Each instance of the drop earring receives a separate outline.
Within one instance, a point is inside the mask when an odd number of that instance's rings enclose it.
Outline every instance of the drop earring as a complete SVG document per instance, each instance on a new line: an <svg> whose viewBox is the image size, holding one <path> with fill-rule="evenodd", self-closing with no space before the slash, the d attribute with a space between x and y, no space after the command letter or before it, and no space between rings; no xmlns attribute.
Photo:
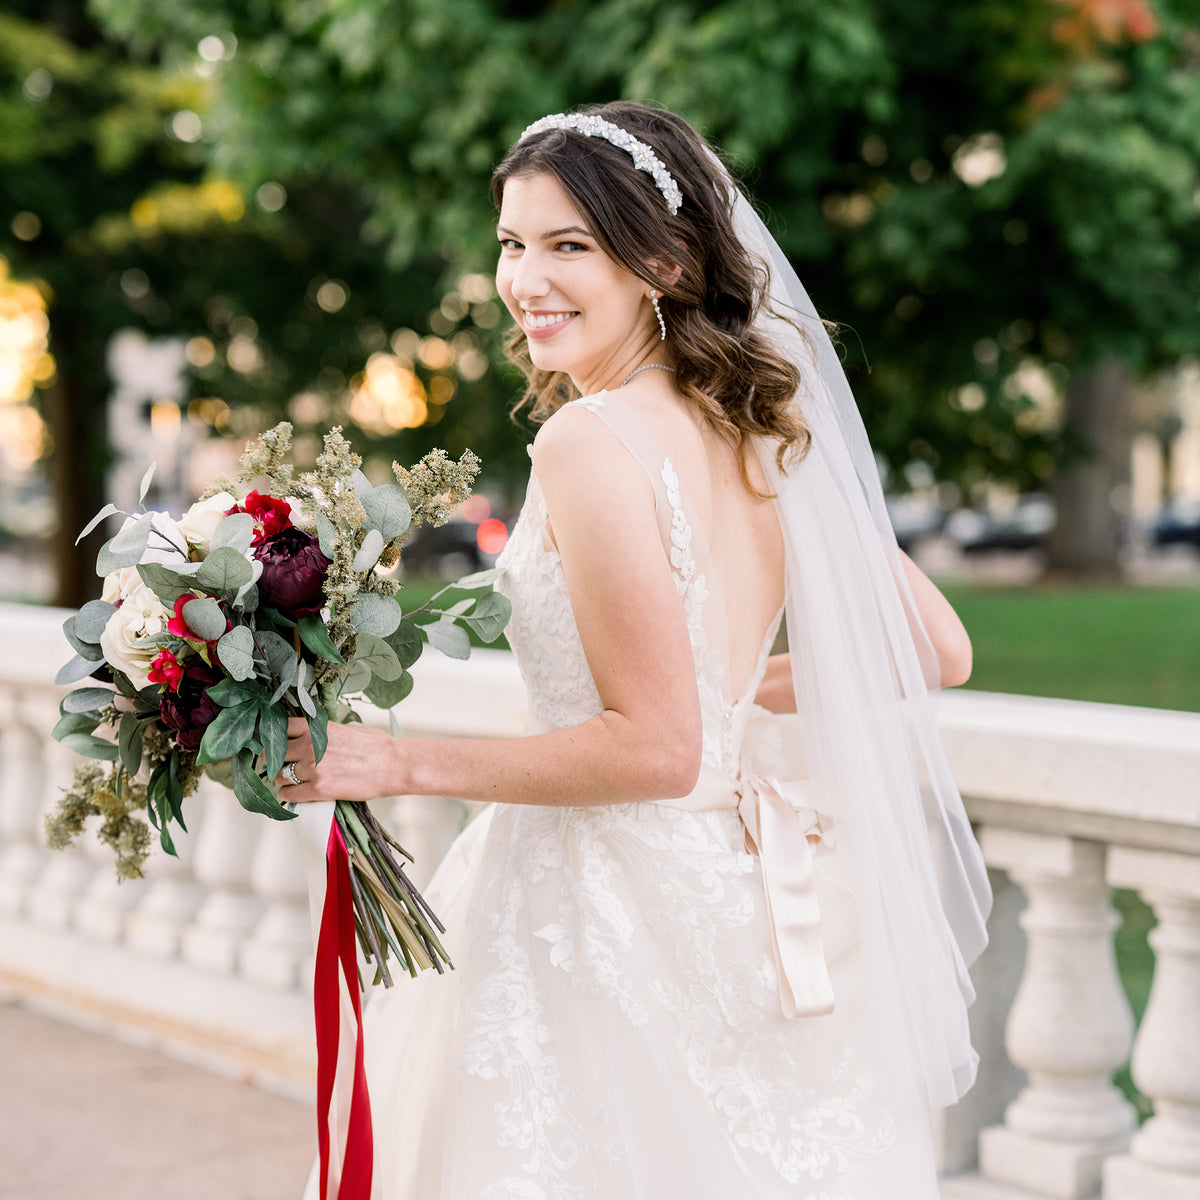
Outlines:
<svg viewBox="0 0 1200 1200"><path fill-rule="evenodd" d="M666 341L666 327L664 318L660 307L658 298L659 294L656 290L650 290L649 297L660 328L660 341Z"/></svg>

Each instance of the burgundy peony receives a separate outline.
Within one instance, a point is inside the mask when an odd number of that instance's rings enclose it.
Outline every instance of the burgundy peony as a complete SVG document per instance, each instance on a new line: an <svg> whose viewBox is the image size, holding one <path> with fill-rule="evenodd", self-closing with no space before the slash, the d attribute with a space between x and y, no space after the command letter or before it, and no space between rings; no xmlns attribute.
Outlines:
<svg viewBox="0 0 1200 1200"><path fill-rule="evenodd" d="M292 619L317 614L325 601L323 585L330 562L322 552L315 537L294 527L289 527L266 539L253 553L264 566L258 586L261 600Z"/></svg>
<svg viewBox="0 0 1200 1200"><path fill-rule="evenodd" d="M225 678L224 673L197 660L191 660L184 669L176 691L163 693L160 702L160 717L164 724L176 731L176 741L181 748L193 751L198 750L206 728L220 712L220 707L208 697L207 691Z"/></svg>

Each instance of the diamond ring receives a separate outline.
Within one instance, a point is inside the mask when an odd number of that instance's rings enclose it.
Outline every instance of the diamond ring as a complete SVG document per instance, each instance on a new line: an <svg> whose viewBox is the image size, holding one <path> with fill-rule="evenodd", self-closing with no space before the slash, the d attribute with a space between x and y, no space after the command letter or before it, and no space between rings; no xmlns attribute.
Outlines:
<svg viewBox="0 0 1200 1200"><path fill-rule="evenodd" d="M290 785L300 785L301 781L296 774L296 763L293 761L286 761L281 772Z"/></svg>

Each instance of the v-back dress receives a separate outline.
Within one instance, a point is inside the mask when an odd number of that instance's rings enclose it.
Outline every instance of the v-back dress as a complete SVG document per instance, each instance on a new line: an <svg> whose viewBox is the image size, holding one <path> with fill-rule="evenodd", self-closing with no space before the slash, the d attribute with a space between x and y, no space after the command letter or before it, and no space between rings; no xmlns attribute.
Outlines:
<svg viewBox="0 0 1200 1200"><path fill-rule="evenodd" d="M792 725L753 704L780 618L765 632L756 669L738 697L730 693L726 618L704 532L667 456L627 399L605 392L573 402L595 415L596 437L615 437L646 471L691 641L703 718L703 768L694 796L678 800L578 807L495 804L483 810L455 842L426 893L448 927L445 942L457 969L441 978L429 972L376 995L366 1010L366 1049L375 1138L374 1200L937 1200L928 1115L889 1111L874 1087L865 1032L852 876L838 829L811 795L790 845L767 845L767 827L746 832L763 805L804 786ZM603 711L575 625L559 557L547 534L545 508L535 475L520 517L498 564L513 611L508 634L528 691L531 732L582 723ZM783 899L772 905L774 878L786 885L804 857L819 922L800 962L778 952ZM832 990L832 1012L800 1015L825 988Z"/></svg>

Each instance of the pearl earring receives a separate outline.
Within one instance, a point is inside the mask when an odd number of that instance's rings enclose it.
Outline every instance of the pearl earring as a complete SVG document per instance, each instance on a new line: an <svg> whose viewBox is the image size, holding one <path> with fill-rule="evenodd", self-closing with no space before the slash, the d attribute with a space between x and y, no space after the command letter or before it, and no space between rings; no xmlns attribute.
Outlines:
<svg viewBox="0 0 1200 1200"><path fill-rule="evenodd" d="M660 307L658 298L659 294L656 290L650 290L649 297L660 328L660 340L665 342L666 336L666 327L664 318Z"/></svg>

